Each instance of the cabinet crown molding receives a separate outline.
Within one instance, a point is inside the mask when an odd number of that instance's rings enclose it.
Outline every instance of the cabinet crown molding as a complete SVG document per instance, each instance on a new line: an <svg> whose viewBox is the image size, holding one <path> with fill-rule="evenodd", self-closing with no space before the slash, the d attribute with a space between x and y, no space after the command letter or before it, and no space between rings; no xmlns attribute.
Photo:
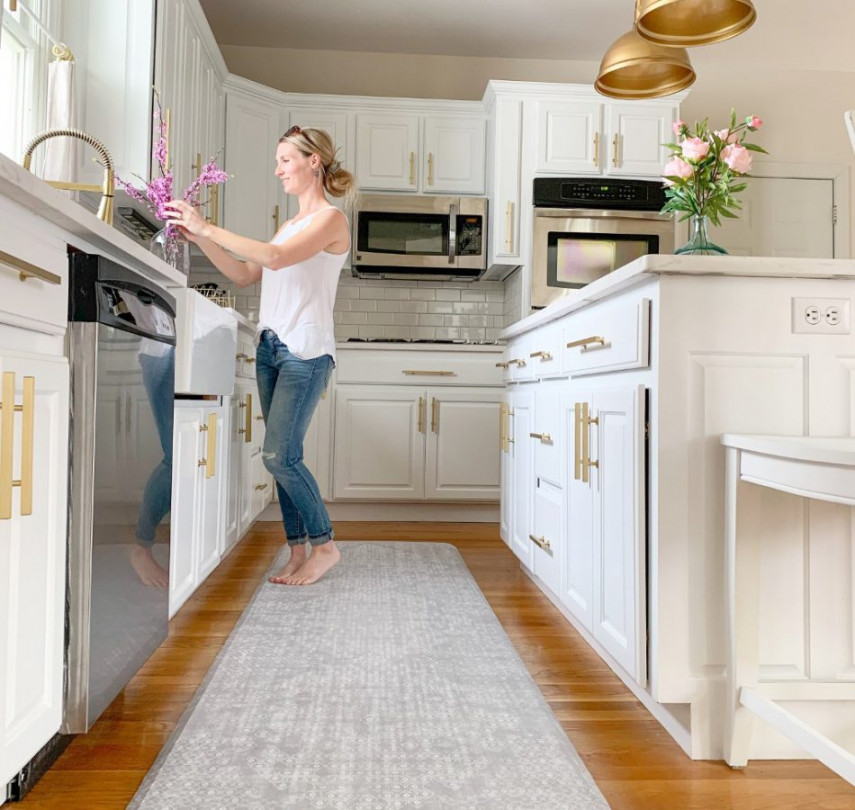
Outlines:
<svg viewBox="0 0 855 810"><path fill-rule="evenodd" d="M597 101L608 104L625 104L629 102L612 100L600 94L589 84L579 84L501 80L489 80L481 101L487 110L498 96L512 95L521 98L542 98L574 100ZM645 99L643 103L649 105L675 106L681 103L688 95L690 91L686 90L658 99Z"/></svg>

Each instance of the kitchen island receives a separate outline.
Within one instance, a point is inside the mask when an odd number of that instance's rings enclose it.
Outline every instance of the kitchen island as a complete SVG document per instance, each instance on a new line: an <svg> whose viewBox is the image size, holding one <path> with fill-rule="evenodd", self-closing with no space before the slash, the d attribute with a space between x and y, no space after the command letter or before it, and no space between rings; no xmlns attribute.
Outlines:
<svg viewBox="0 0 855 810"><path fill-rule="evenodd" d="M653 256L641 258L504 330L506 398L502 410L502 536L540 587L694 759L722 758L726 667L723 433L828 436L855 436L855 343L851 321L855 295L855 260ZM759 681L789 709L845 748L855 751L855 704L820 699L828 684L855 682L852 546L855 530L851 508L835 503L811 503L789 494L744 485L740 491L739 532L756 532L761 550L759 606ZM755 723L750 758L804 757L804 753L760 720Z"/></svg>

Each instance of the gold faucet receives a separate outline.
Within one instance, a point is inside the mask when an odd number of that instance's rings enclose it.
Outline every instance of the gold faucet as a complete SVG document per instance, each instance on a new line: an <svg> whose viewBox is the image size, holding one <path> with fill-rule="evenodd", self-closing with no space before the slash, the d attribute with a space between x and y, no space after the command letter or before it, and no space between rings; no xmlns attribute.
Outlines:
<svg viewBox="0 0 855 810"><path fill-rule="evenodd" d="M104 170L104 176L102 185L77 183L58 181L46 181L55 188L78 191L90 191L101 192L102 196L97 214L98 218L110 225L113 223L113 202L115 186L115 176L112 158L101 142L92 136L79 130L71 129L52 129L37 135L27 146L22 163L24 169L31 172L31 164L33 152L41 143L54 137L72 137L80 139L91 146L99 153Z"/></svg>

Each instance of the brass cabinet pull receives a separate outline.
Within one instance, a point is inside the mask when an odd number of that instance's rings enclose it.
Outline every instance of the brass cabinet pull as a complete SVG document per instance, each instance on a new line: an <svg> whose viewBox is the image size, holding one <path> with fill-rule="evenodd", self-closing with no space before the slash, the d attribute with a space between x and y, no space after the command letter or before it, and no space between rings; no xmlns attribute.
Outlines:
<svg viewBox="0 0 855 810"><path fill-rule="evenodd" d="M244 433L245 435L245 443L250 443L252 440L252 394L248 393L246 395L246 410L245 429Z"/></svg>
<svg viewBox="0 0 855 810"><path fill-rule="evenodd" d="M548 444L552 442L551 434L545 433L539 433L531 432L529 437L537 439L543 443Z"/></svg>
<svg viewBox="0 0 855 810"><path fill-rule="evenodd" d="M437 398L433 396L431 406L431 429L433 433L438 433L438 406L439 402Z"/></svg>
<svg viewBox="0 0 855 810"><path fill-rule="evenodd" d="M511 254L513 246L512 234L513 228L513 205L512 201L507 201L506 218L506 252Z"/></svg>
<svg viewBox="0 0 855 810"><path fill-rule="evenodd" d="M2 383L2 395L0 421L0 519L12 519L12 499L13 487L21 487L20 515L32 515L33 489L34 444L35 377L25 376L23 380L22 405L15 405L15 372L4 372ZM21 480L13 480L14 436L14 416L16 412L22 412L22 423Z"/></svg>
<svg viewBox="0 0 855 810"><path fill-rule="evenodd" d="M264 418L263 415L259 415L255 417L256 422L257 421L263 421Z"/></svg>
<svg viewBox="0 0 855 810"><path fill-rule="evenodd" d="M619 158L619 134L615 133L613 140L613 166L617 167Z"/></svg>
<svg viewBox="0 0 855 810"><path fill-rule="evenodd" d="M424 397L419 397L418 404L417 424L417 428L419 433L425 433L424 422L424 411L426 403Z"/></svg>
<svg viewBox="0 0 855 810"><path fill-rule="evenodd" d="M579 466L581 474L581 479L583 483L588 483L590 479L590 467L598 468L598 461L590 459L590 449L589 445L590 435L590 426L594 424L599 425L599 418L589 416L589 407L586 401L581 404L581 414L578 418L578 424L577 429L581 434L581 457L577 462ZM579 403L577 403L577 415L579 412Z"/></svg>
<svg viewBox="0 0 855 810"><path fill-rule="evenodd" d="M268 486L267 482L263 484L259 484L255 486L255 490L260 491L265 490Z"/></svg>
<svg viewBox="0 0 855 810"><path fill-rule="evenodd" d="M197 466L198 467L208 466L207 465L207 459L202 459L198 461Z"/></svg>
<svg viewBox="0 0 855 810"><path fill-rule="evenodd" d="M587 351L590 346L595 344L599 344L604 347L606 344L605 338L598 336L593 336L566 343L566 348L573 348L580 347L583 351Z"/></svg>
<svg viewBox="0 0 855 810"><path fill-rule="evenodd" d="M238 353L236 356L236 360L247 360L249 356L247 354L243 353Z"/></svg>
<svg viewBox="0 0 855 810"><path fill-rule="evenodd" d="M271 218L275 221L275 233L279 231L280 225L280 205L277 203L274 207L274 211Z"/></svg>
<svg viewBox="0 0 855 810"><path fill-rule="evenodd" d="M38 278L51 284L56 285L61 285L62 281L60 276L16 257L10 254L0 250L0 262L7 264L16 269L19 273L20 280L25 281L29 278Z"/></svg>
<svg viewBox="0 0 855 810"><path fill-rule="evenodd" d="M510 360L509 362L499 362L495 363L495 367L504 369L508 369L510 364Z"/></svg>
<svg viewBox="0 0 855 810"><path fill-rule="evenodd" d="M409 181L410 185L415 185L415 152L410 152L410 172Z"/></svg>
<svg viewBox="0 0 855 810"><path fill-rule="evenodd" d="M246 408L247 406L246 402L244 401L243 401L239 403L239 408Z"/></svg>
<svg viewBox="0 0 855 810"><path fill-rule="evenodd" d="M574 469L573 474L574 480L581 480L581 403L577 402L574 405Z"/></svg>
<svg viewBox="0 0 855 810"><path fill-rule="evenodd" d="M428 184L432 186L434 184L433 173L433 166L434 162L432 153L428 153L428 176L427 180Z"/></svg>
<svg viewBox="0 0 855 810"><path fill-rule="evenodd" d="M537 545L543 550L547 550L551 549L551 545L549 540L544 537L539 538L534 535L530 534L529 539Z"/></svg>
<svg viewBox="0 0 855 810"><path fill-rule="evenodd" d="M197 152L195 164L191 168L195 169L197 176L201 175L202 167L202 157L201 152Z"/></svg>
<svg viewBox="0 0 855 810"><path fill-rule="evenodd" d="M34 443L35 393L35 377L26 375L23 379L22 420L22 437L21 488L20 515L31 515L33 508Z"/></svg>
<svg viewBox="0 0 855 810"><path fill-rule="evenodd" d="M210 221L215 227L219 225L219 184L216 184L211 187L211 216Z"/></svg>
<svg viewBox="0 0 855 810"><path fill-rule="evenodd" d="M435 370L403 370L402 373L409 376L455 376L455 372L451 371Z"/></svg>
<svg viewBox="0 0 855 810"><path fill-rule="evenodd" d="M593 163L594 167L599 167L599 132L594 132L593 149Z"/></svg>
<svg viewBox="0 0 855 810"><path fill-rule="evenodd" d="M537 351L530 354L530 358L539 358L543 361L548 361L553 359L551 352L543 350L545 351Z"/></svg>
<svg viewBox="0 0 855 810"><path fill-rule="evenodd" d="M527 362L523 359L512 359L508 361L509 364L513 364L517 365L518 368L525 367Z"/></svg>
<svg viewBox="0 0 855 810"><path fill-rule="evenodd" d="M207 432L208 430L209 429L207 424L204 424L199 427L199 431L202 432Z"/></svg>
<svg viewBox="0 0 855 810"><path fill-rule="evenodd" d="M209 413L206 427L207 431L207 455L208 463L206 466L205 478L212 478L216 472L216 448L217 426L217 413Z"/></svg>
<svg viewBox="0 0 855 810"><path fill-rule="evenodd" d="M256 358L252 357L246 357L245 362L249 364L252 364L256 362Z"/></svg>

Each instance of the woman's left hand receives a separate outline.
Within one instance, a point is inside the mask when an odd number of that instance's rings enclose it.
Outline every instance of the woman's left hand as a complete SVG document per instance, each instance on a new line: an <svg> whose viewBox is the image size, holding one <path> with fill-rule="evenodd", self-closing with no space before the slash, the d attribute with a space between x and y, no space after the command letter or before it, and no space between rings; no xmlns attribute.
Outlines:
<svg viewBox="0 0 855 810"><path fill-rule="evenodd" d="M196 208L185 201L179 200L173 200L164 204L170 215L170 221L188 235L192 237L202 238L207 237L211 224L201 217Z"/></svg>

